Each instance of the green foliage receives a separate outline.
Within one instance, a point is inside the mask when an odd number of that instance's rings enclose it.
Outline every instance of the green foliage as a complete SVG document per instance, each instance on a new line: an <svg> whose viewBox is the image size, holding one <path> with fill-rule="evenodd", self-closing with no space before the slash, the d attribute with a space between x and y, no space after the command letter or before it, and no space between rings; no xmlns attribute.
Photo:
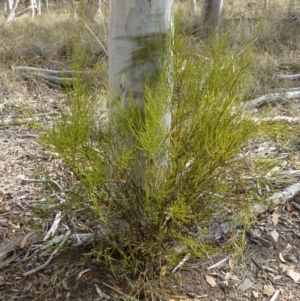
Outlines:
<svg viewBox="0 0 300 301"><path fill-rule="evenodd" d="M155 275L159 267L177 256L173 245L180 244L183 250L199 256L215 248L198 242L199 238L210 223L214 216L231 215L245 207L245 220L247 220L248 203L241 203L227 197L232 189L232 181L239 181L237 174L243 169L243 163L238 156L244 143L256 134L257 127L240 106L242 100L240 95L245 95L247 91L247 71L251 61L245 50L242 56L240 50L233 53L228 44L218 37L204 46L189 44L185 38L176 34L172 41L173 52L157 83L147 83L145 89L145 105L143 111L136 107L133 101L125 108L116 105L113 109L114 115L110 117L112 131L107 131L107 124L100 122L95 125L101 104L98 95L107 95L107 92L91 91L90 83L79 78L73 92L69 92L67 104L62 110L61 116L53 121L53 126L43 138L45 143L52 146L59 153L78 179L78 192L82 201L77 203L70 201L73 207L81 206L89 209L96 224L102 225L107 234L107 241L99 243L96 250L99 260L104 260L117 273L125 276L129 273L138 271L146 277ZM166 129L161 122L167 109L172 112L172 125L170 130ZM137 167L143 179L142 186L133 174ZM172 75L172 85L170 90L170 75Z"/></svg>

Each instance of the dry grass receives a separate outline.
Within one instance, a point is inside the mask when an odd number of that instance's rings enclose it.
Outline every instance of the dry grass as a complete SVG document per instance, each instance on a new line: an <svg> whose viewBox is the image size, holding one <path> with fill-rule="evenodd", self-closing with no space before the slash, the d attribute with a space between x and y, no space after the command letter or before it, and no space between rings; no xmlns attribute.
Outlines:
<svg viewBox="0 0 300 301"><path fill-rule="evenodd" d="M69 13L65 12L57 12L53 13L46 13L33 19L29 15L23 16L18 19L11 24L0 28L0 38L2 42L0 50L0 62L4 67L8 67L12 65L24 65L40 67L52 69L69 69L74 61L74 47L79 47L85 51L86 63L86 68L90 68L94 67L98 64L104 64L106 61L106 55L104 51L100 46L98 42L85 25L89 26L104 46L107 42L107 29L105 23L100 20L100 24L86 20L76 19Z"/></svg>
<svg viewBox="0 0 300 301"><path fill-rule="evenodd" d="M107 58L103 50L95 38L85 26L87 24L106 48L107 42L107 12L107 5L104 9L104 20L99 14L95 16L95 23L85 19L75 19L71 11L66 7L62 10L51 10L48 14L45 10L42 16L37 16L33 21L29 14L19 18L9 26L1 26L0 31L1 44L0 49L0 64L6 68L12 65L27 65L55 69L69 69L74 61L74 45L85 49L86 67L92 68L99 64L106 66ZM295 71L300 69L298 62L299 53L298 48L300 37L298 33L299 23L297 17L300 13L298 7L299 1L289 1L277 0L271 2L267 12L263 7L263 1L259 1L233 0L224 4L223 18L222 25L218 34L228 39L233 47L253 44L253 56L256 68L253 72L253 97L267 92L268 90L283 85L276 80L276 74L284 71L279 68L282 63ZM201 1L196 16L191 15L183 1L176 5L176 11L182 14L181 32L191 35L191 40L202 43L197 38L201 31L197 26L201 8Z"/></svg>

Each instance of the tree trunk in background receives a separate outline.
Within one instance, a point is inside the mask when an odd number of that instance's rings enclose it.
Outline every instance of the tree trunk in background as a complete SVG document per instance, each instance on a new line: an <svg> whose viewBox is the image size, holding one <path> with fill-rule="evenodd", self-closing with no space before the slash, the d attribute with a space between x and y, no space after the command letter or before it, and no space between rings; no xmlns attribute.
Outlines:
<svg viewBox="0 0 300 301"><path fill-rule="evenodd" d="M109 82L111 93L109 104L109 110L110 120L116 120L118 115L117 108L119 102L125 110L132 103L143 115L144 107L144 89L146 81L149 80L153 85L159 79L160 69L163 65L163 50L158 48L163 45L157 41L159 37L163 37L163 43L167 44L167 33L172 26L171 19L171 13L173 0L110 0L110 9L109 42L108 44L109 58ZM131 178L140 186L144 187L144 181L143 166L147 159L142 149L139 155L139 159L134 162L130 174ZM125 149L130 149L135 140L133 136L124 136L115 129L113 121L111 123L111 130L120 153ZM167 109L162 117L162 123L167 132L171 125L171 114ZM156 164L167 165L167 154L161 154L161 157ZM166 105L169 100L165 99Z"/></svg>
<svg viewBox="0 0 300 301"><path fill-rule="evenodd" d="M201 14L201 24L202 24L207 27L209 33L213 33L219 27L220 23L222 8L223 4L223 0L204 0L203 7Z"/></svg>
<svg viewBox="0 0 300 301"><path fill-rule="evenodd" d="M32 18L34 18L36 14L37 6L36 0L31 0L31 6L32 14Z"/></svg>
<svg viewBox="0 0 300 301"><path fill-rule="evenodd" d="M6 18L5 23L9 23L15 19L16 15L16 13L15 12L20 0L5 0L4 3L4 15Z"/></svg>
<svg viewBox="0 0 300 301"><path fill-rule="evenodd" d="M196 10L196 0L189 0L190 2L190 4L192 12L195 12Z"/></svg>

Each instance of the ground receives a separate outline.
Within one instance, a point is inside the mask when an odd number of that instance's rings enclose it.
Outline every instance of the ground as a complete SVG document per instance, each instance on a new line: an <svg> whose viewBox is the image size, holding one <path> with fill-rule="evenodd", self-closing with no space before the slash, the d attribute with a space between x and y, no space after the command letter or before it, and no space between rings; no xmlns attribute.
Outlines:
<svg viewBox="0 0 300 301"><path fill-rule="evenodd" d="M63 203L74 177L57 155L42 147L37 135L34 117L46 126L51 118L50 113L57 109L64 96L61 90L32 78L27 80L5 67L0 76L0 274L0 300L89 300L113 300L127 297L134 292L135 297L130 299L151 300L151 289L141 287L136 279L133 283L132 289L92 256L88 256L92 246L71 247L55 254L51 248L43 249L43 238L54 222L57 216L57 211L41 220L33 215L36 205L46 203L49 199L56 200L57 204ZM179 268L172 272L176 266L163 268L159 276L164 284L157 295L163 300L200 300L217 301L252 300L267 301L300 300L300 214L297 191L258 215L252 220L246 237L245 249L239 254L234 253L225 245L242 229L238 227L228 233L215 221L211 226L218 231L218 236L213 243L223 242L217 254L212 256L207 254L206 258L184 260L184 254ZM245 151L256 157L268 157L274 159L274 166L265 177L266 184L261 187L261 199L274 194L299 182L299 135L296 131L289 147L280 141L255 141ZM288 102L277 103L270 114L298 118L300 111L300 101L295 99ZM60 222L57 232L62 236L58 244L63 244L69 229L85 223L85 215L80 212L74 212L66 222ZM255 173L249 171L249 176L253 181L253 185L262 185L256 182ZM276 86L297 86L296 82L283 84L279 80ZM53 58L46 57L53 69ZM93 235L88 228L86 234ZM287 74L294 70L284 70ZM262 91L254 91L254 95Z"/></svg>
<svg viewBox="0 0 300 301"><path fill-rule="evenodd" d="M87 253L90 249L74 248L57 256L42 269L27 276L23 274L44 264L49 258L49 254L42 256L39 248L44 231L52 225L56 212L44 219L39 228L31 228L30 222L36 203L47 202L47 198L56 198L58 202L64 202L64 193L72 177L56 154L48 152L39 145L36 133L30 120L24 118L20 111L25 105L34 109L35 115L46 124L48 117L46 108L56 108L62 96L58 90L43 85L43 96L27 82L18 83L18 89L7 86L2 90L3 100L1 108L0 151L0 185L1 190L0 211L1 242L0 253L0 282L1 300L95 300L114 299L128 295L131 291L102 266L94 262L93 258L82 259L81 255ZM220 247L219 254L207 258L188 260L173 274L169 268L164 276L170 287L161 293L162 300L186 300L190 299L211 300L269 300L279 289L279 294L276 300L300 300L299 280L300 276L300 212L287 201L283 200L280 205L263 213L254 220L250 229L255 233L247 236L246 248L238 261L234 261L233 254ZM282 190L299 179L299 171L292 168L291 161L298 160L298 147L289 153L277 144L270 142L265 142L252 148L253 157L273 153L274 157L280 158L281 162L273 171L285 175L285 180L277 183L277 188L274 192ZM278 109L293 112L299 112L299 101L295 100L289 104ZM84 218L79 215L73 217L73 222L78 223ZM48 189L50 179L59 189ZM69 226L62 223L60 231L65 233ZM220 233L228 241L233 233ZM223 260L221 264L214 268L210 267ZM268 233L276 231L270 239ZM293 200L298 203L296 195ZM276 233L280 236L277 242Z"/></svg>

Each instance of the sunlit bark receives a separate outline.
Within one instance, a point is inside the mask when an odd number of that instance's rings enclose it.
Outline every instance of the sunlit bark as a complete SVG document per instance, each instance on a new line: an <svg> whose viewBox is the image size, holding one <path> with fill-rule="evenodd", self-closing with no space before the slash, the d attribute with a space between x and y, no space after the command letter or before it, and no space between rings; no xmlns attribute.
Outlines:
<svg viewBox="0 0 300 301"><path fill-rule="evenodd" d="M146 81L149 80L153 85L159 78L160 69L163 65L163 50L159 47L163 46L157 41L159 36L165 45L168 43L167 38L167 33L171 26L171 13L173 0L110 0L110 9L109 44L109 83L111 91L109 110L111 120L117 118L117 112L116 108L120 103L125 110L130 106L130 101L132 101L134 106L143 114L144 106L144 90ZM143 168L147 159L142 149L131 169L131 177L136 181L137 185L144 186L144 175ZM120 153L125 149L130 149L135 142L135 137L126 135L125 139L112 122L110 126ZM170 111L166 109L162 118L162 124L167 131L171 125L171 116ZM166 166L167 162L167 154L160 154L156 164ZM169 101L166 99L161 101Z"/></svg>

